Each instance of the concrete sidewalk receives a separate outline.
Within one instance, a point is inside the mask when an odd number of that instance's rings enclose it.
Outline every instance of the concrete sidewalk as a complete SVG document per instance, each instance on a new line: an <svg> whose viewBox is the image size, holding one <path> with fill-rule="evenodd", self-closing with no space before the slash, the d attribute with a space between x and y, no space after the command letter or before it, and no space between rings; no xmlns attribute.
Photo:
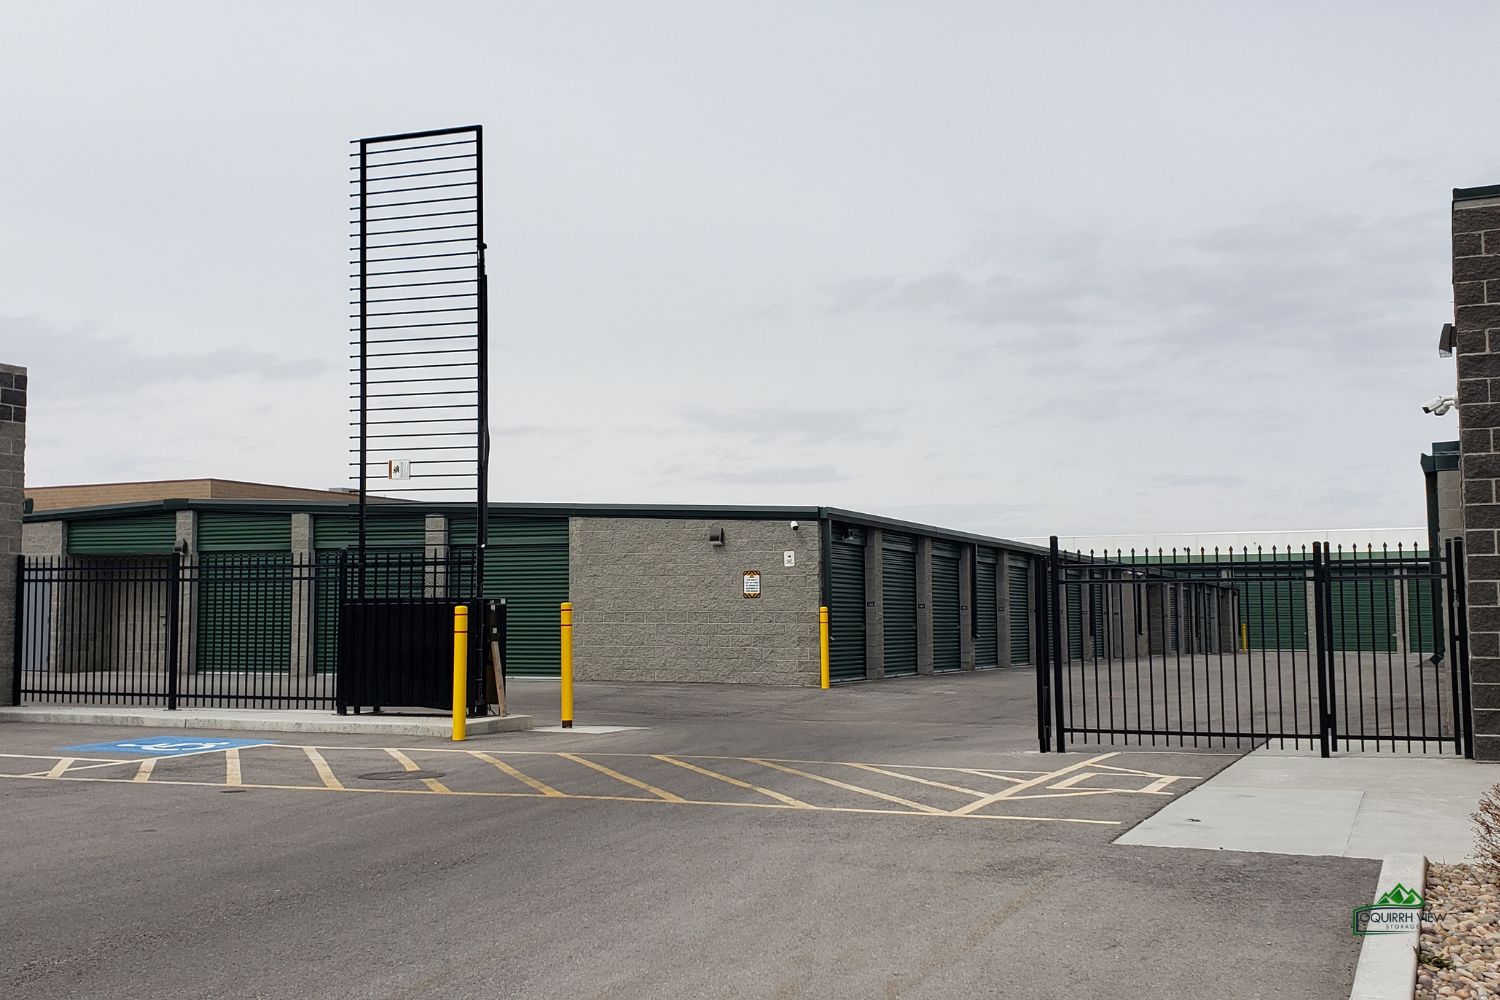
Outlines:
<svg viewBox="0 0 1500 1000"><path fill-rule="evenodd" d="M0 722L26 722L143 727L162 729L189 728L210 731L291 732L448 737L451 731L451 715L370 713L340 715L329 711L301 710L264 710L187 708L171 711L157 707L40 705L0 708ZM467 719L467 731L473 735L533 729L533 716L512 714L503 717L491 716Z"/></svg>
<svg viewBox="0 0 1500 1000"><path fill-rule="evenodd" d="M1471 816L1481 795L1500 781L1500 766L1439 756L1352 755L1321 759L1314 752L1262 749L1248 755L1149 818L1115 841L1125 845L1380 859L1394 853L1424 854L1433 861L1450 863L1468 860L1473 847Z"/></svg>

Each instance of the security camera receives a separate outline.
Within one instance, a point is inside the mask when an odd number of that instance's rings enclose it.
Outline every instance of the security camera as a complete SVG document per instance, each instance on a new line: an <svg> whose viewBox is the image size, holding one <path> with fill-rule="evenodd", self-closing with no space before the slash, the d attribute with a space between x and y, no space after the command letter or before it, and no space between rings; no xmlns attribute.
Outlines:
<svg viewBox="0 0 1500 1000"><path fill-rule="evenodd" d="M790 528L794 531L798 530L799 524L795 519L790 522Z"/></svg>
<svg viewBox="0 0 1500 1000"><path fill-rule="evenodd" d="M1444 415L1456 405L1456 397L1452 395L1439 395L1425 402L1422 406L1424 412L1438 416Z"/></svg>

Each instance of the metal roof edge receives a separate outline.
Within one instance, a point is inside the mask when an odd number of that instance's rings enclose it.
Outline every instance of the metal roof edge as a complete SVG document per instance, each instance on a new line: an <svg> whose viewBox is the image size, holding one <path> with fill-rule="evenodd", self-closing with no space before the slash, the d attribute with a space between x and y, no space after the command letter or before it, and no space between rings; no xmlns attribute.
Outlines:
<svg viewBox="0 0 1500 1000"><path fill-rule="evenodd" d="M1489 185L1467 188L1454 188L1452 194L1454 203L1473 200L1496 197L1500 197L1500 184Z"/></svg>
<svg viewBox="0 0 1500 1000"><path fill-rule="evenodd" d="M939 539L972 542L1009 550L1037 554L1046 554L1049 549L1016 540L945 528L878 515L868 514L841 508L826 507L820 509L826 517L865 527L891 528L904 532L928 536Z"/></svg>

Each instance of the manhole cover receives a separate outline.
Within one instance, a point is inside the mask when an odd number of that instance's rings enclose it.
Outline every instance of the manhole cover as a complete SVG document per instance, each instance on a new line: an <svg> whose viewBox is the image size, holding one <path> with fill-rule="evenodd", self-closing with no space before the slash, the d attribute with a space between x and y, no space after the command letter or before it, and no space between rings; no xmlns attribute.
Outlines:
<svg viewBox="0 0 1500 1000"><path fill-rule="evenodd" d="M372 772L358 776L362 780L385 781L416 780L440 778L444 776L443 772L420 770L410 771L409 770Z"/></svg>

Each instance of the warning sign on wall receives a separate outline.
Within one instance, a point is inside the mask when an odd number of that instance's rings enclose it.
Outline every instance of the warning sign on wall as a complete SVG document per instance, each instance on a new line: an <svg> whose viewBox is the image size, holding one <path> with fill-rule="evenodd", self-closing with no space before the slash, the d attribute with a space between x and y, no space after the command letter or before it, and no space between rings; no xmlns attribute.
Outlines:
<svg viewBox="0 0 1500 1000"><path fill-rule="evenodd" d="M748 570L743 573L743 596L747 598L758 598L761 593L761 573L756 570Z"/></svg>

